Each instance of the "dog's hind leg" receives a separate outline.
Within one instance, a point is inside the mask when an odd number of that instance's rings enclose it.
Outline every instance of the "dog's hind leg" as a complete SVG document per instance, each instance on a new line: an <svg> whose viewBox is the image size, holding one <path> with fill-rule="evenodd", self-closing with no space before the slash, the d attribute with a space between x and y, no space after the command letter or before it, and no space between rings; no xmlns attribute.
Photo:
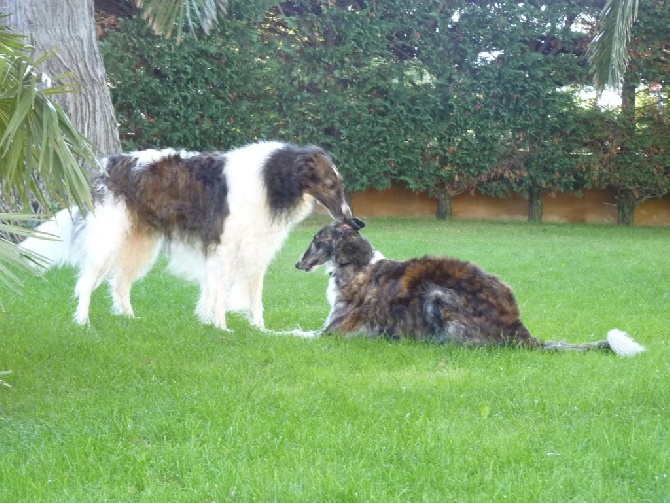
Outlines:
<svg viewBox="0 0 670 503"><path fill-rule="evenodd" d="M88 217L82 238L81 249L80 275L75 288L75 295L78 299L78 304L73 321L81 325L87 324L89 320L89 312L91 297L93 292L109 274L116 261L117 256L123 244L128 231L129 223L124 203L110 199L96 207L96 212Z"/></svg>
<svg viewBox="0 0 670 503"><path fill-rule="evenodd" d="M130 299L130 293L133 283L142 277L151 269L157 258L160 247L158 236L149 230L134 228L127 237L119 253L115 266L115 273L110 283L113 305L112 309L114 313L133 317L134 315Z"/></svg>
<svg viewBox="0 0 670 503"><path fill-rule="evenodd" d="M263 311L263 303L262 299L263 293L263 287L264 271L261 271L252 277L249 286L249 306L251 319L251 323L256 327L262 330L265 330Z"/></svg>
<svg viewBox="0 0 670 503"><path fill-rule="evenodd" d="M104 256L97 256L92 259L89 255L87 263L83 267L75 288L75 295L78 299L78 303L74 318L75 322L81 325L86 325L89 321L89 314L90 302L93 291L97 288L108 275L113 264L113 254L106 252Z"/></svg>
<svg viewBox="0 0 670 503"><path fill-rule="evenodd" d="M423 319L430 339L440 343L450 342L455 343L463 343L467 341L470 332L467 320L471 320L472 316L469 310L467 300L456 290L428 283L423 305Z"/></svg>

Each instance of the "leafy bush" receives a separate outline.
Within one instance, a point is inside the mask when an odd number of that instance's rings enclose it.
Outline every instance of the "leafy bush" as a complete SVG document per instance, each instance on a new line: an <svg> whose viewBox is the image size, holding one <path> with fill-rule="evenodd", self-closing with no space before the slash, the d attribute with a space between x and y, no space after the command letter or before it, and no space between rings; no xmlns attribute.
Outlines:
<svg viewBox="0 0 670 503"><path fill-rule="evenodd" d="M455 2L404 0L380 2L293 0L285 2L231 3L229 15L209 38L183 40L181 45L154 36L142 20L128 20L106 38L103 48L124 144L128 148L173 146L204 150L225 149L260 139L278 139L322 145L333 153L351 191L386 187L399 180L413 189L439 195L477 190L500 197L513 192L537 196L545 192L578 192L591 184L610 184L610 178L591 179L591 167L601 165L601 149L590 135L599 127L588 122L607 119L584 109L572 93L588 83L586 56L588 33L574 29L577 16L589 14L590 7L563 0L541 8L516 2Z"/></svg>

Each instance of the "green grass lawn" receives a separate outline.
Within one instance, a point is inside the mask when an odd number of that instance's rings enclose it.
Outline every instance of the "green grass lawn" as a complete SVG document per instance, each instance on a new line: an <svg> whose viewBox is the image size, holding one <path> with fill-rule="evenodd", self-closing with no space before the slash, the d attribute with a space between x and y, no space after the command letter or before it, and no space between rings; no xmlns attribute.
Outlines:
<svg viewBox="0 0 670 503"><path fill-rule="evenodd" d="M43 278L26 278L22 297L0 290L6 311L0 315L0 371L13 371L0 377L12 388L0 385L0 502L223 502L227 501L292 502L670 502L670 229L395 219L371 219L363 233L390 259L438 253L471 260L505 280L515 291L525 323L536 337L577 342L600 339L614 326L626 331L649 350L629 360L603 352L559 353L505 349L478 349L361 338L304 339L255 331L241 316L229 316L230 333L199 325L193 313L198 288L166 275L160 266L133 289L134 320L112 316L107 288L100 288L93 297L90 328L73 325L75 273L70 269L52 271ZM312 218L294 232L268 272L264 297L266 325L274 330L319 329L328 313L325 274L299 272L293 265L325 218Z"/></svg>

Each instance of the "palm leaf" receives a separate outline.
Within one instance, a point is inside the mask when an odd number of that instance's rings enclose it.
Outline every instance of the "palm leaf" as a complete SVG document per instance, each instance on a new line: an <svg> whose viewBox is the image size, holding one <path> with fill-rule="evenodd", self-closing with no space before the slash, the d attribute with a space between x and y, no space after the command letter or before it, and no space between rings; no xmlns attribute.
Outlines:
<svg viewBox="0 0 670 503"><path fill-rule="evenodd" d="M51 87L37 67L45 58L35 60L24 37L11 33L7 26L0 25L0 192L3 201L11 207L29 208L32 200L36 200L45 208L75 204L84 209L92 209L92 200L87 178L79 164L84 162L97 163L92 146L73 126L61 107L50 98L54 95L75 90L75 86L68 83ZM16 291L21 285L17 272L30 270L30 263L25 260L27 254L6 238L7 234L30 235L31 231L23 226L25 220L37 220L35 215L0 213L0 283ZM33 262L39 257L27 257Z"/></svg>
<svg viewBox="0 0 670 503"><path fill-rule="evenodd" d="M636 19L640 0L608 0L599 17L596 32L591 43L588 54L591 67L594 77L594 84L599 94L607 86L619 89L624 76L628 60L627 45L630 39L633 24Z"/></svg>
<svg viewBox="0 0 670 503"><path fill-rule="evenodd" d="M25 250L21 250L12 242L2 236L9 234L20 236L27 236L34 235L34 231L20 224L19 222L40 220L41 217L31 214L12 214L0 213L0 282L17 294L23 284L17 273L32 273L33 269L30 267L30 263L38 265L44 264L44 258L32 252ZM53 239L53 237L46 235L42 235L46 239ZM0 308L3 306L0 300Z"/></svg>
<svg viewBox="0 0 670 503"><path fill-rule="evenodd" d="M177 42L180 42L184 26L188 28L190 32L195 32L200 27L207 35L217 23L219 11L225 12L229 0L136 0L136 4L142 9L143 15L149 22L156 34L169 38L176 30Z"/></svg>
<svg viewBox="0 0 670 503"><path fill-rule="evenodd" d="M78 158L87 159L94 162L95 158L91 147L72 125L60 106L48 98L49 94L68 90L64 88L51 89L47 92L38 90L41 81L29 60L18 56L0 56L0 157L2 161L0 168L0 178L4 191L15 191L17 199L26 205L32 193L45 208L56 202L66 205L73 201L80 206L90 208L92 203L88 182L78 163ZM48 193L43 187L48 187Z"/></svg>

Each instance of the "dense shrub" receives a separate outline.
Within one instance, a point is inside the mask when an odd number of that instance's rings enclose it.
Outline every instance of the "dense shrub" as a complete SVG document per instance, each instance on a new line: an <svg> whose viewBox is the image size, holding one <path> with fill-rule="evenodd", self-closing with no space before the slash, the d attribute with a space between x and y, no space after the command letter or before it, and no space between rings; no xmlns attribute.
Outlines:
<svg viewBox="0 0 670 503"><path fill-rule="evenodd" d="M497 196L516 192L532 198L547 192L577 192L588 186L613 184L614 177L603 176L640 163L611 157L612 152L590 137L600 127L588 121L608 121L579 102L573 93L588 84L586 49L590 34L576 28L579 16L595 12L590 2L557 1L540 7L534 3L403 0L293 0L285 2L231 2L229 14L211 37L186 39L180 44L155 37L140 19L125 20L102 44L125 148L176 146L192 149L225 149L260 139L280 139L321 145L332 152L351 190L385 187L398 180L414 189L444 196L475 189Z"/></svg>

